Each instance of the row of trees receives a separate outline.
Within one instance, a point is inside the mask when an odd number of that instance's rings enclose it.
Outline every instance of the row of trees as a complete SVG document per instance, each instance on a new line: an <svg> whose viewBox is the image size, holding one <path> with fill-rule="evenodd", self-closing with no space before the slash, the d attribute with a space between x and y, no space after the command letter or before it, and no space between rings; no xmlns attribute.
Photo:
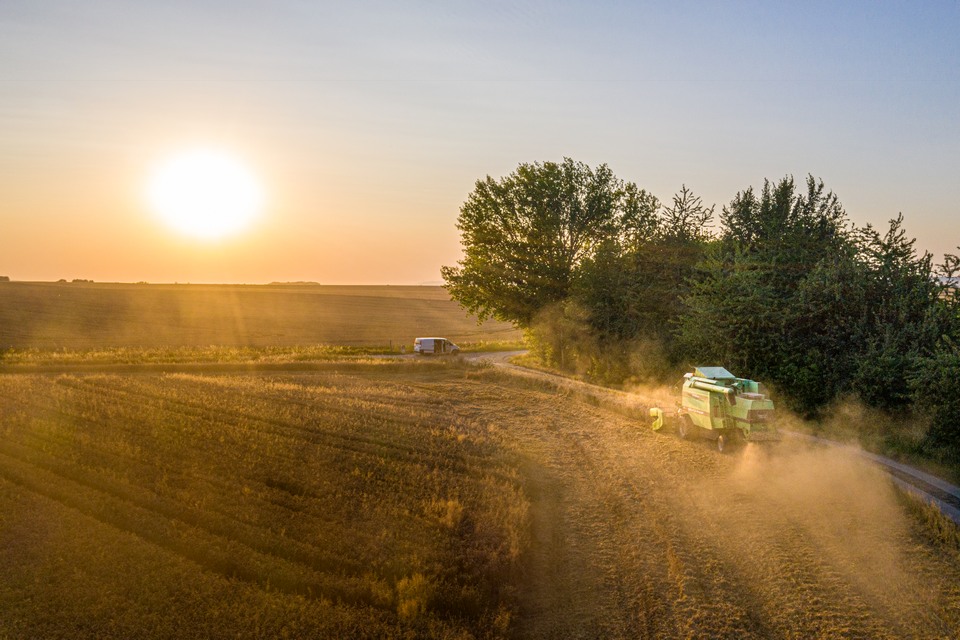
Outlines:
<svg viewBox="0 0 960 640"><path fill-rule="evenodd" d="M926 416L930 425L925 446L960 458L960 395L953 389L960 375L960 301L955 286L960 260L950 254L937 266L929 253L918 254L899 217L885 230L852 225L836 195L812 177L799 185L789 177L738 193L719 215L684 186L667 205L636 185L617 178L605 164L595 168L569 160L522 165L506 178L480 180L463 205L458 221L465 257L458 265L442 269L450 294L479 318L496 317L526 329L541 356L551 364L617 383L631 377L664 377L695 364L716 364L772 384L790 407L813 416L839 397L855 396L871 407Z"/></svg>

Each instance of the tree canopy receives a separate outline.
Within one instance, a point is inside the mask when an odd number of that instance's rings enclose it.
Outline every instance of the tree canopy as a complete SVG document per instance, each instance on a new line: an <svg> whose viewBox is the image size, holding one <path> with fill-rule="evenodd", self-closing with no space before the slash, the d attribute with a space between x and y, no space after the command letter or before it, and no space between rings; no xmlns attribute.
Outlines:
<svg viewBox="0 0 960 640"><path fill-rule="evenodd" d="M506 178L479 180L457 218L466 257L456 266L442 269L451 296L481 318L492 316L528 329L536 350L553 365L576 370L608 382L622 382L642 368L655 372L717 363L741 375L769 382L787 406L812 417L839 398L854 396L869 406L889 412L910 412L927 420L930 428L924 445L960 460L960 404L950 390L960 371L960 257L949 255L936 267L930 254L917 252L898 215L885 230L852 225L837 196L811 175L799 185L791 176L738 192L719 215L719 229L711 230L714 208L706 206L684 185L667 206L633 183L618 179L605 164L594 169L567 158L561 163L522 164ZM645 365L654 357L665 361L666 368Z"/></svg>
<svg viewBox="0 0 960 640"><path fill-rule="evenodd" d="M593 169L585 164L567 158L561 163L550 162L522 164L511 174L498 180L489 176L478 181L461 208L457 223L465 255L458 265L443 267L442 275L452 296L481 319L492 317L528 327L538 311L567 297L579 266L602 243L644 233L658 204L655 198L635 185L617 178L606 164Z"/></svg>

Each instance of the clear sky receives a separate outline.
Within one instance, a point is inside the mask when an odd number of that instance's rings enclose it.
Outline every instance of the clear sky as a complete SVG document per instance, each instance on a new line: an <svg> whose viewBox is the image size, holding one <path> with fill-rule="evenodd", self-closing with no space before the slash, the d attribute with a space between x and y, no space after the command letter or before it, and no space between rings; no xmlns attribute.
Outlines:
<svg viewBox="0 0 960 640"><path fill-rule="evenodd" d="M168 0L164 2L4 0L0 5L0 274L19 280L93 279L98 281L209 282L317 281L329 284L438 282L440 267L461 257L455 217L477 178L506 175L522 162L572 159L601 164L666 201L684 183L719 210L737 191L788 175L820 177L840 198L854 223L882 225L903 211L908 233L938 258L960 246L960 1L657 2L360 2ZM241 161L263 188L263 211L245 231L217 240L190 237L165 223L147 203L148 178L167 157L192 148L218 149Z"/></svg>

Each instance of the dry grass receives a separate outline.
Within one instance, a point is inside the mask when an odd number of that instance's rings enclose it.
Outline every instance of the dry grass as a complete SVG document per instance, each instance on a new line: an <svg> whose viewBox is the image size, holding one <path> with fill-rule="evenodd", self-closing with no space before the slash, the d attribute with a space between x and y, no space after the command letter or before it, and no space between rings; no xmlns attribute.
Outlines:
<svg viewBox="0 0 960 640"><path fill-rule="evenodd" d="M222 346L194 347L108 347L92 350L50 350L34 348L0 351L0 364L8 371L19 368L36 367L51 369L77 367L94 368L101 365L208 365L282 365L294 368L299 364L351 360L389 355L412 354L411 348L404 344L374 346L313 345L279 347L259 346L236 347ZM523 347L523 342L493 340L460 343L461 352L486 352L515 350Z"/></svg>
<svg viewBox="0 0 960 640"><path fill-rule="evenodd" d="M517 626L520 637L721 638L954 638L960 630L960 558L933 543L900 502L888 478L852 453L786 442L772 449L749 446L731 455L717 455L706 442L683 442L671 434L652 434L644 420L633 419L626 394L599 394L591 399L574 385L551 378L514 385L500 370L483 371L484 379L501 388L523 389L530 412L512 404L509 413L519 413L506 440L526 457L524 472L531 501L531 549Z"/></svg>
<svg viewBox="0 0 960 640"><path fill-rule="evenodd" d="M941 547L945 552L956 554L960 557L960 527L948 517L934 504L912 493L901 491L901 502L912 515L920 528L934 545Z"/></svg>

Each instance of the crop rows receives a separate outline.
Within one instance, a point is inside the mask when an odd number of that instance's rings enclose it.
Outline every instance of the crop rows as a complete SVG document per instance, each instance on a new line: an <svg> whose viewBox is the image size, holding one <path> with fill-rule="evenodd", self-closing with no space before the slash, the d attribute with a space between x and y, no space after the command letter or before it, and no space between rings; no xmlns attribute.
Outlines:
<svg viewBox="0 0 960 640"><path fill-rule="evenodd" d="M517 378L501 369L434 359L398 362L340 363L307 372L223 374L5 374L0 382L0 637L250 637L811 638L949 638L960 631L960 556L907 512L885 475L849 452L786 442L771 450L748 447L734 455L719 455L705 445L650 431L629 412L611 410L547 379Z"/></svg>
<svg viewBox="0 0 960 640"><path fill-rule="evenodd" d="M223 611L227 592L249 604L216 633L235 636L256 628L340 635L346 628L381 637L409 631L442 636L461 631L495 635L505 629L511 607L509 586L516 573L527 507L514 466L476 424L459 414L447 395L429 379L391 379L391 373L374 369L374 378L331 373L294 376L88 375L0 377L0 510L19 502L51 521L76 520L69 549L86 540L78 556L64 557L63 545L51 547L41 527L18 537L17 544L40 556L58 556L77 573L60 585L44 585L58 571L44 563L18 570L35 581L22 589L0 591L0 611L33 610L24 620L0 619L0 635L41 631L44 636L98 635L116 622L117 611L53 605L70 589L95 590L102 602L119 596L143 566L160 563L166 572L191 567L174 591L191 590L195 610L174 615L202 635L211 610ZM81 577L105 553L117 566L115 579L93 587ZM152 616L170 606L147 599L135 604ZM22 521L0 521L0 540L9 538ZM121 538L133 557L109 557ZM10 569L17 561L12 552L0 553L0 568ZM262 612L265 597L279 607ZM259 610L261 619L251 627L248 618Z"/></svg>

